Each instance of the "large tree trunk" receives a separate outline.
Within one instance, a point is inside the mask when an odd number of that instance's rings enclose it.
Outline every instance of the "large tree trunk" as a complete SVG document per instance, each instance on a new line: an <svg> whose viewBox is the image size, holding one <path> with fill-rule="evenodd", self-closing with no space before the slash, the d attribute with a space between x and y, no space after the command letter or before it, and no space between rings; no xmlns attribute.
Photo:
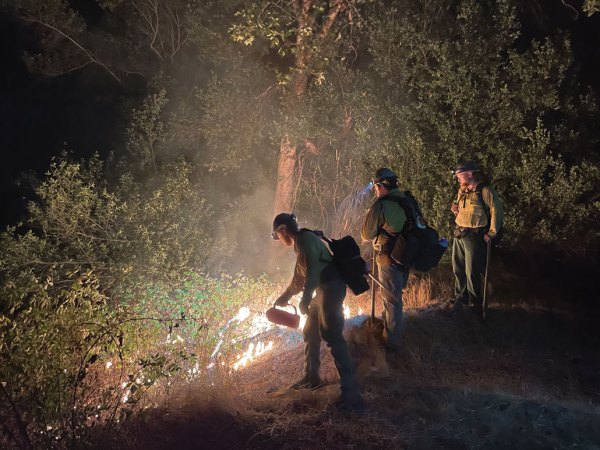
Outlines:
<svg viewBox="0 0 600 450"><path fill-rule="evenodd" d="M297 147L291 143L288 136L284 136L281 141L278 164L276 188L273 215L283 212L292 212L293 204L294 180L294 172L296 163Z"/></svg>

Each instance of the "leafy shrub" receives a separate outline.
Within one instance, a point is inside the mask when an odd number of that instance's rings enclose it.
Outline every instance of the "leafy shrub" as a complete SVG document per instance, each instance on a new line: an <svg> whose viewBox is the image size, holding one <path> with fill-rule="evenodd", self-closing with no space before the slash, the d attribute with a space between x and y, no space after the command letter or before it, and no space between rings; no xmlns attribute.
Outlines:
<svg viewBox="0 0 600 450"><path fill-rule="evenodd" d="M576 81L579 72L573 62L569 39L565 33L557 32L540 41L523 39L514 1L508 0L490 2L437 0L422 6L417 2L395 2L393 6L372 16L370 50L374 60L373 67L381 77L382 117L389 121L387 145L370 153L367 162L373 167L387 163L399 172L401 182L411 189L424 205L430 221L449 232L452 225L449 205L457 189L450 172L459 159L478 159L490 176L505 204L507 237L533 239L571 249L573 235L582 236L581 243L597 239L593 226L600 214L600 204L595 200L594 187L600 182L597 157L598 137L592 117L598 117L598 108L586 87Z"/></svg>
<svg viewBox="0 0 600 450"><path fill-rule="evenodd" d="M266 295L270 286L265 279L242 275L214 277L190 271L202 268L208 254L210 208L189 181L190 167L182 162L168 167L163 175L154 179L152 188L145 191L130 175L124 175L116 189L110 192L102 176L102 166L96 157L84 163L56 162L37 190L38 200L30 205L29 228L10 228L0 234L0 333L0 380L2 384L1 407L7 418L4 428L8 439L26 446L33 445L41 448L75 446L87 441L98 425L107 433L141 404L149 392L165 392L179 384L208 374L206 367L218 357L225 358L239 343L234 334L244 332L241 320L233 320L241 308Z"/></svg>

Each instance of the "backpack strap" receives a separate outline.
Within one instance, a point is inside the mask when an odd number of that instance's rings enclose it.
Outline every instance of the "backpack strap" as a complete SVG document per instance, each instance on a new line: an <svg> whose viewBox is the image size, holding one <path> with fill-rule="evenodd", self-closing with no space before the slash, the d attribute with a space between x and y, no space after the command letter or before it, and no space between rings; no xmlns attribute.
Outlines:
<svg viewBox="0 0 600 450"><path fill-rule="evenodd" d="M394 236L382 228L379 229L387 236L393 238L410 232L414 228L426 228L426 223L423 218L419 205L415 198L410 191L403 191L404 197L395 196L378 199L378 201L388 200L393 202L400 206L404 210L407 220L407 221L402 231L395 236Z"/></svg>
<svg viewBox="0 0 600 450"><path fill-rule="evenodd" d="M490 209L489 207L485 201L482 194L483 188L488 186L490 185L486 182L481 182L475 187L475 192L479 198L486 212L487 218L488 216L488 223L491 219Z"/></svg>
<svg viewBox="0 0 600 450"><path fill-rule="evenodd" d="M300 232L307 231L311 232L316 235L327 243L330 244L331 244L332 240L326 236L325 236L323 231L322 230L318 230L306 228L303 228L299 230Z"/></svg>

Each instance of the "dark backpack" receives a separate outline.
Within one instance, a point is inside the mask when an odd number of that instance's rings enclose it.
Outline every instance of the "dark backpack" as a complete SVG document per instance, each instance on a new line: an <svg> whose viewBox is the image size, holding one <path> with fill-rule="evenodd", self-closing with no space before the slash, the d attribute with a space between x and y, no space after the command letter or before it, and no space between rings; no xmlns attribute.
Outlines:
<svg viewBox="0 0 600 450"><path fill-rule="evenodd" d="M411 269L422 272L426 272L437 266L448 247L448 240L439 238L438 231L427 225L422 215L421 209L417 201L410 191L404 191L404 197L389 197L385 200L395 201L404 210L407 217L407 221L403 229L399 234L394 236L382 229L380 231L394 239L394 245L390 255L394 262L404 269Z"/></svg>
<svg viewBox="0 0 600 450"><path fill-rule="evenodd" d="M332 254L333 258L333 263L337 269L342 279L352 291L355 295L359 295L367 291L370 287L365 276L369 271L366 261L362 258L358 244L352 236L346 236L340 239L331 239L326 237L322 231L316 230L308 230L313 232L327 243Z"/></svg>
<svg viewBox="0 0 600 450"><path fill-rule="evenodd" d="M480 201L484 208L488 219L488 227L486 233L489 229L491 222L491 214L488 205L484 202L482 191L484 187L489 186L489 183L485 182L481 182L476 186L475 191L478 196ZM497 231L496 236L492 240L492 245L498 245L502 239L503 235L504 228L502 225Z"/></svg>

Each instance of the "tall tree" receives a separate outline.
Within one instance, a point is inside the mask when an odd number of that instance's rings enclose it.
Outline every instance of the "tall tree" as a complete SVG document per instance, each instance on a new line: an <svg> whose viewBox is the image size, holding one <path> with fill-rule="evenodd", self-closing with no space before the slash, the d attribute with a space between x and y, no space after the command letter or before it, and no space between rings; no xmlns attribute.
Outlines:
<svg viewBox="0 0 600 450"><path fill-rule="evenodd" d="M362 25L360 8L366 1L362 0L261 0L252 2L239 11L240 22L232 27L232 36L237 41L251 46L258 37L280 57L276 67L281 86L282 101L297 107L304 102L312 84L322 83L326 68L334 58L348 58L350 52L355 51L353 36L356 29ZM321 150L312 136L301 135L291 121L284 125L279 147L274 212L291 211L293 207L295 182L294 175L298 162L299 155L302 150L309 154L316 154Z"/></svg>

